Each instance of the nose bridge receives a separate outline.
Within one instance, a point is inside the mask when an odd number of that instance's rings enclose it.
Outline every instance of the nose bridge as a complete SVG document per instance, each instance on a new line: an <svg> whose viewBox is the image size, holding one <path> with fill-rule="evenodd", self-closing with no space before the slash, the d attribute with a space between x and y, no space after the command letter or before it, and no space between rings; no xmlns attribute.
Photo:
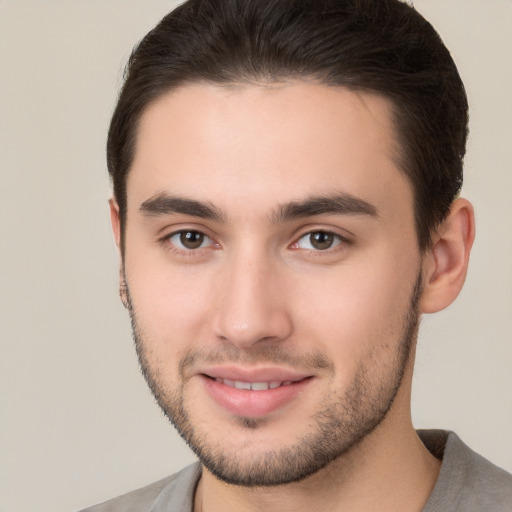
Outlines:
<svg viewBox="0 0 512 512"><path fill-rule="evenodd" d="M219 276L221 281L219 285L220 289L218 306L216 310L215 328L217 336L241 348L247 348L256 343L265 340L272 340L277 341L286 338L291 332L291 318L283 295L279 293L278 287L281 280L279 274L279 265L264 248L242 247L229 254L224 263L224 268Z"/></svg>

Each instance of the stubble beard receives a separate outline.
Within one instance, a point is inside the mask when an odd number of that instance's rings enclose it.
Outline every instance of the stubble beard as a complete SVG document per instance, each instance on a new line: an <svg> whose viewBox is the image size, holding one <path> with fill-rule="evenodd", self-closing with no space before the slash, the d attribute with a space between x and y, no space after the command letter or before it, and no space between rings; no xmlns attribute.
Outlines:
<svg viewBox="0 0 512 512"><path fill-rule="evenodd" d="M200 432L191 422L184 399L183 378L180 388L166 389L159 374L149 363L147 343L139 326L126 283L127 306L131 317L133 336L141 370L159 406L205 467L215 476L226 483L247 487L283 485L299 481L319 471L355 447L383 421L390 409L401 386L417 335L420 315L418 305L422 289L421 274L418 274L407 312L403 319L402 330L394 355L392 365L377 383L370 373L368 365L361 364L351 384L342 396L331 395L322 400L318 410L311 418L315 428L292 445L271 451L261 450L249 460L243 460L235 455L227 454L219 444L215 444L208 437L208 432ZM247 435L265 424L265 420L239 417L235 419L239 425L247 429ZM279 362L287 358L281 356L280 349L266 351L265 362ZM231 350L230 361L243 359L233 355L235 351ZM182 360L179 367L182 371L186 361ZM318 359L322 359L323 355L317 354Z"/></svg>

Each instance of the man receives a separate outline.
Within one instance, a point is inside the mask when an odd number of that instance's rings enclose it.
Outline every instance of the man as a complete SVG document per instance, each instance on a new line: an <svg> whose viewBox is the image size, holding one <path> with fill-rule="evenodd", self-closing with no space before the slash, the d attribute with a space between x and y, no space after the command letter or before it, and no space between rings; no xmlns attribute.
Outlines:
<svg viewBox="0 0 512 512"><path fill-rule="evenodd" d="M99 511L363 510L490 511L512 510L512 477L471 451L454 433L414 430L409 409L416 338L421 314L443 310L457 297L464 281L475 231L472 204L459 197L467 129L467 100L455 65L435 31L413 8L397 0L190 0L164 18L135 49L108 135L108 165L113 180L112 225L121 256L121 298L130 314L141 368L157 402L201 461L162 481L88 510Z"/></svg>

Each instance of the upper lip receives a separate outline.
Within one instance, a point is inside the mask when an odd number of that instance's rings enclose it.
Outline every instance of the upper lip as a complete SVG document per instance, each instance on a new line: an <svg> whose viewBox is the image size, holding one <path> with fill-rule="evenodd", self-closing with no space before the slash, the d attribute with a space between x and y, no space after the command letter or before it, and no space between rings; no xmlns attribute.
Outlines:
<svg viewBox="0 0 512 512"><path fill-rule="evenodd" d="M196 373L205 375L214 379L225 379L242 382L274 382L299 381L312 376L311 374L297 371L286 368L272 367L259 367L253 368L233 366L217 366L202 369Z"/></svg>

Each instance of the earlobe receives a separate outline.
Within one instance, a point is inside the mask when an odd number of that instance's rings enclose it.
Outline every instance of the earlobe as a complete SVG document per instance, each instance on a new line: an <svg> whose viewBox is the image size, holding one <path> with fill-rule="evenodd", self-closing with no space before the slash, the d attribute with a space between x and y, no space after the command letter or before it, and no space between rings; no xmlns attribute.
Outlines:
<svg viewBox="0 0 512 512"><path fill-rule="evenodd" d="M438 226L433 236L432 246L425 257L423 269L423 292L420 304L420 310L424 313L434 313L447 307L453 302L460 292L464 283L467 272L469 257L475 234L475 225L473 208L470 202L464 199L458 199L453 202L448 218Z"/></svg>

